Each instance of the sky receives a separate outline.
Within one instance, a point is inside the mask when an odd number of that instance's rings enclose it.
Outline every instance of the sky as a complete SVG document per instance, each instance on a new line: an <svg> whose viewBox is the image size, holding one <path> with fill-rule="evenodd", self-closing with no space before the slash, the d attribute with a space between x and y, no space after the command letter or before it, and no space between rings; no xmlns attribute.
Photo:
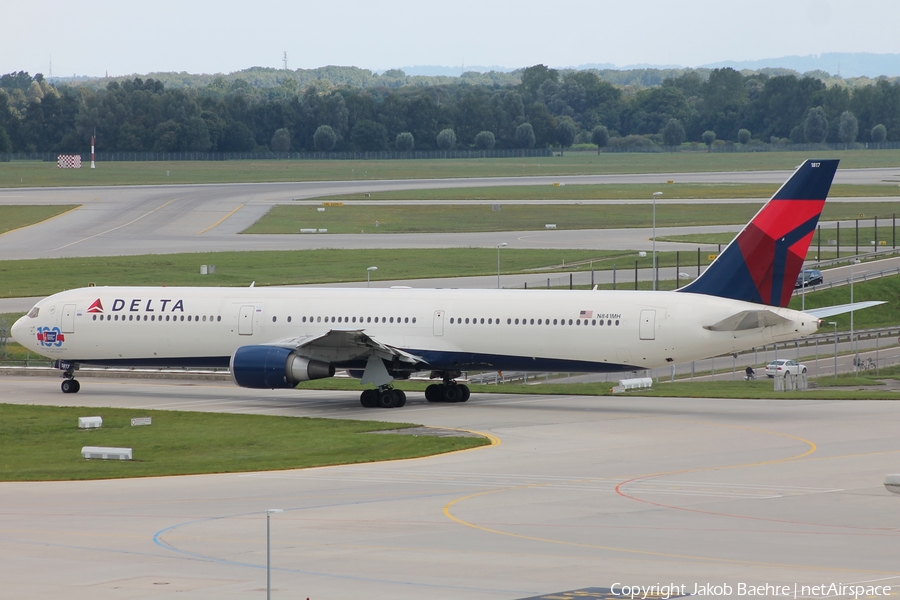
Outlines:
<svg viewBox="0 0 900 600"><path fill-rule="evenodd" d="M745 60L836 52L900 53L900 39L894 30L900 21L900 0L589 0L455 0L446 3L423 0L342 0L334 3L319 1L156 0L145 2L114 0L46 0L9 2L3 7L4 34L0 37L0 74L21 70L49 75L51 59L53 76L119 76L157 72L227 73L255 66L282 68L285 51L289 69L337 65L379 70L418 65L493 65L514 68L539 64L561 67L595 63L697 66L727 60Z"/></svg>

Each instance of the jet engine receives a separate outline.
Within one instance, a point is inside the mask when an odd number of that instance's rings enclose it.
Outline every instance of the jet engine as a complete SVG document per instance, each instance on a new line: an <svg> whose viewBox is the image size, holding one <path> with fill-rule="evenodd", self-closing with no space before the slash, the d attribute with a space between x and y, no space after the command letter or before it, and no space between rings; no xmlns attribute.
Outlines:
<svg viewBox="0 0 900 600"><path fill-rule="evenodd" d="M298 382L331 377L335 375L335 368L331 364L306 358L298 355L291 349L274 346L255 345L239 347L230 359L230 369L233 380L240 387L259 389L294 388Z"/></svg>

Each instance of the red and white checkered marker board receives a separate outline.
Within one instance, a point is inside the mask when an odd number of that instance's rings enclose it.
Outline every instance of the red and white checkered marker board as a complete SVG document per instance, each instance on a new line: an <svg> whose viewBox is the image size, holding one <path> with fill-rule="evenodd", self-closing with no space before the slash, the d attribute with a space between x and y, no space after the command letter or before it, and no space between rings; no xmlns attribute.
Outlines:
<svg viewBox="0 0 900 600"><path fill-rule="evenodd" d="M57 164L58 168L81 168L82 164L82 160L81 155L76 154L74 155L58 155L58 160Z"/></svg>

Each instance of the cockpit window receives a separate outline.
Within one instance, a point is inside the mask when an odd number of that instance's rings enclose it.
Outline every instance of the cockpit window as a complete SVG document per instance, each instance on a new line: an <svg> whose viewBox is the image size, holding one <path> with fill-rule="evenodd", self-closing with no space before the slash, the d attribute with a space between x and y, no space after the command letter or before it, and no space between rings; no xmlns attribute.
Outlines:
<svg viewBox="0 0 900 600"><path fill-rule="evenodd" d="M37 318L39 314L40 310L38 306L36 306L31 309L27 315L27 317L32 318Z"/></svg>

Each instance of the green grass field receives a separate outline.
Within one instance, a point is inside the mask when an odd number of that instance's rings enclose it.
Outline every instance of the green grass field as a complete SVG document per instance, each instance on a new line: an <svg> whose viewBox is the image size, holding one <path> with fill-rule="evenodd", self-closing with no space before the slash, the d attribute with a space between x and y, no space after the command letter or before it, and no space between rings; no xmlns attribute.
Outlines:
<svg viewBox="0 0 900 600"><path fill-rule="evenodd" d="M0 207L0 236L4 233L38 223L49 219L74 209L79 205L4 205Z"/></svg>
<svg viewBox="0 0 900 600"><path fill-rule="evenodd" d="M659 203L678 199L770 198L777 190L780 184L733 184L666 183L662 178L657 184L605 184L543 185L519 185L461 188L444 188L413 190L399 190L332 195L306 199L304 201L338 202L343 201L488 201L497 202L517 200L577 201L594 200L651 199L654 192L663 191ZM831 187L828 197L883 197L900 196L900 188L893 184L862 185L836 184Z"/></svg>
<svg viewBox="0 0 900 600"><path fill-rule="evenodd" d="M368 266L377 265L372 281L489 275L496 275L496 248L456 248L452 249L417 249L411 257L410 250L398 249L276 251L203 253L0 261L0 298L41 296L88 285L206 286L244 287L255 281L257 286L313 284L363 280ZM652 255L641 257L633 251L507 249L501 251L501 269L503 274L532 274L536 282L561 272L617 269L617 289L633 289L633 272L636 263L640 269L651 267ZM697 252L658 252L659 267L680 266L680 271L695 274L697 265ZM200 264L216 264L216 275L199 275ZM700 266L708 265L715 254L700 252ZM659 289L675 289L675 280L662 280ZM646 289L650 282L640 282L639 289Z"/></svg>
<svg viewBox="0 0 900 600"><path fill-rule="evenodd" d="M657 154L570 152L561 157L493 159L457 159L365 161L323 160L295 161L270 161L98 162L96 169L58 169L54 162L22 161L0 163L0 187L129 185L250 182L479 177L497 176L578 175L613 173L662 173L791 169L807 158L840 158L842 168L893 167L900 165L900 150L856 151L733 153L682 152Z"/></svg>
<svg viewBox="0 0 900 600"><path fill-rule="evenodd" d="M469 205L362 205L328 206L320 213L314 205L277 205L243 233L252 234L295 234L306 228L327 229L329 234L366 233L387 233L521 231L543 230L547 223L555 224L559 230L649 227L652 208L646 205L560 204L535 205L529 204L505 204L498 212L487 204ZM759 210L759 204L722 204L717 206L660 202L656 209L657 227L744 224ZM823 213L823 220L856 219L861 214L886 216L885 226L879 228L882 238L891 236L891 215L900 211L900 202L871 203L828 202ZM734 235L715 236L725 242L696 242L701 243L728 243ZM842 244L850 243L851 230L846 237L842 229ZM667 237L672 241L690 241ZM861 229L861 240L871 239L864 236Z"/></svg>
<svg viewBox="0 0 900 600"><path fill-rule="evenodd" d="M361 421L134 409L55 407L0 404L0 481L73 480L290 469L420 457L490 444L486 438L444 438L433 436L371 435L366 432L411 427L407 424ZM133 447L134 461L81 459L80 448L88 446ZM93 430L78 430L78 416L103 416L103 427ZM131 427L130 418L152 416L152 426Z"/></svg>
<svg viewBox="0 0 900 600"><path fill-rule="evenodd" d="M456 248L452 249L393 249L232 252L0 261L0 297L44 296L66 289L86 286L92 282L99 285L238 286L247 286L255 280L257 286L339 282L344 281L365 281L367 266L378 265L374 280L385 280L484 275L496 274L497 249ZM544 267L554 267L540 273L564 269L563 264L579 263L578 269L588 270L593 259L595 268L609 268L617 260L619 268L633 264L637 253L613 251L504 249L502 256L502 273L528 272ZM216 264L216 274L203 276L198 273L200 264ZM649 265L651 258L640 259L642 265Z"/></svg>

